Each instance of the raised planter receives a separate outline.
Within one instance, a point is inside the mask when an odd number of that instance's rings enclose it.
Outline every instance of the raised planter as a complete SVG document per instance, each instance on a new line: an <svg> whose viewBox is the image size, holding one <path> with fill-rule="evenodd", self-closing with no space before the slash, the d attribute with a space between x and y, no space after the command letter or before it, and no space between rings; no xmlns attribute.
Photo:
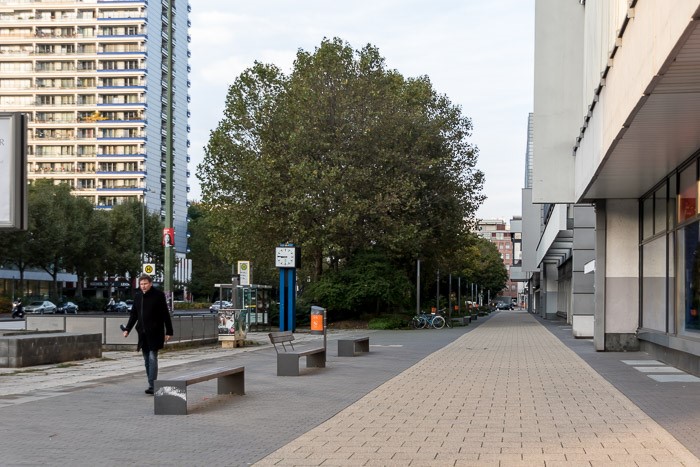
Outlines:
<svg viewBox="0 0 700 467"><path fill-rule="evenodd" d="M102 354L102 334L85 334L61 332L17 332L15 333L6 333L0 337L0 367L15 368L58 363L93 358L100 358Z"/></svg>

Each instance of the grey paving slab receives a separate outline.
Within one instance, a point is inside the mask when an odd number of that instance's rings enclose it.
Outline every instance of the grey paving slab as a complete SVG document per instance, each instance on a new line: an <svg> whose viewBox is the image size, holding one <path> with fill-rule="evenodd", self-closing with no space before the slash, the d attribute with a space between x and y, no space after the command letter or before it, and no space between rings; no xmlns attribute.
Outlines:
<svg viewBox="0 0 700 467"><path fill-rule="evenodd" d="M659 382L670 382L693 383L700 383L700 378L695 376L686 374L678 375L671 375L651 374L646 375L652 379Z"/></svg>
<svg viewBox="0 0 700 467"><path fill-rule="evenodd" d="M634 369L643 373L684 373L684 372L676 368L668 366L638 366L640 367L635 366Z"/></svg>
<svg viewBox="0 0 700 467"><path fill-rule="evenodd" d="M471 330L473 327L436 330L370 332L371 352L351 359L337 357L335 341L342 333L333 333L329 339L329 357L326 369L303 369L301 377L277 377L275 352L269 345L248 349L226 349L214 348L162 353L160 360L162 375L226 363L246 366L246 396L217 396L214 381L195 384L188 389L190 414L186 416L154 416L153 399L143 393L145 380L142 357L135 353L107 353L104 361L76 362L68 367L46 366L22 372L0 371L0 415L3 425L13 429L3 433L1 465L249 465L329 419L392 377ZM317 340L321 337L300 335L301 340Z"/></svg>
<svg viewBox="0 0 700 467"><path fill-rule="evenodd" d="M700 390L697 383L656 381L647 375L635 370L631 365L640 365L644 362L653 365L664 364L644 352L596 352L591 339L576 339L571 336L571 332L564 329L566 323L562 320L546 320L536 317L537 321L544 326L587 363L599 374L678 440L696 456L700 458Z"/></svg>
<svg viewBox="0 0 700 467"><path fill-rule="evenodd" d="M532 317L524 313L498 313L473 332L466 334L397 375L333 417L260 461L255 465L371 465L398 461L411 465L518 465L560 463L589 465L644 465L662 463L673 465L700 465L700 460ZM358 447L350 458L345 447L350 440Z"/></svg>
<svg viewBox="0 0 700 467"><path fill-rule="evenodd" d="M352 358L337 358L334 339L368 332L340 331L330 336L328 368L303 370L301 377L277 377L274 351L268 345L242 349L207 348L164 353L161 358L161 375L223 364L246 365L246 396L217 396L214 381L189 387L190 416L154 416L152 398L144 394L143 362L139 353L105 353L104 360L35 368L26 372L0 371L0 421L12 430L3 430L1 465L257 465L441 465L588 465L698 465L700 392L695 383L658 383L621 360L653 360L644 353L602 354L593 351L590 342L569 338L561 323L544 321L524 313L501 312L461 329L370 332L371 353ZM301 340L320 339L301 334Z"/></svg>

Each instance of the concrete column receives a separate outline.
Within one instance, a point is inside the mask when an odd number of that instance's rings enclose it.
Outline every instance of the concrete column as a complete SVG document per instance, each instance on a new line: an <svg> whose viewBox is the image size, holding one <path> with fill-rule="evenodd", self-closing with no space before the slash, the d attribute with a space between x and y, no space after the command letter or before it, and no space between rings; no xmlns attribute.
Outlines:
<svg viewBox="0 0 700 467"><path fill-rule="evenodd" d="M604 316L605 350L614 351L637 350L639 345L636 335L639 323L639 254L638 239L639 225L637 200L618 199L606 201L606 214L605 281L605 311Z"/></svg>
<svg viewBox="0 0 700 467"><path fill-rule="evenodd" d="M573 217L574 224L573 235L572 263L572 300L571 315L572 333L574 337L587 338L594 337L594 296L595 291L594 284L595 273L591 274L584 274L584 266L595 258L596 236L595 226L596 222L593 206L587 205L575 205Z"/></svg>
<svg viewBox="0 0 700 467"><path fill-rule="evenodd" d="M543 272L541 287L542 305L540 309L540 316L547 319L556 319L558 298L558 269L556 263L543 263L541 267Z"/></svg>
<svg viewBox="0 0 700 467"><path fill-rule="evenodd" d="M605 325L606 265L606 250L607 244L606 240L607 228L606 216L607 216L606 204L605 200L600 200L595 204L596 227L595 273L594 284L595 295L594 302L594 346L597 351L605 351Z"/></svg>

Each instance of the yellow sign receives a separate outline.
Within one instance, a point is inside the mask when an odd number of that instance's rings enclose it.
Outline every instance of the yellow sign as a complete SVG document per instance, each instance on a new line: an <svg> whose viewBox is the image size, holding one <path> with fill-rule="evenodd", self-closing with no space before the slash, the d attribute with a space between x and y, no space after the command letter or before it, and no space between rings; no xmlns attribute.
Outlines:
<svg viewBox="0 0 700 467"><path fill-rule="evenodd" d="M153 263L144 263L143 266L142 272L149 275L153 275L155 272L155 264Z"/></svg>
<svg viewBox="0 0 700 467"><path fill-rule="evenodd" d="M250 270L250 261L238 261L238 270L240 281L240 285L250 285L252 280L252 274Z"/></svg>

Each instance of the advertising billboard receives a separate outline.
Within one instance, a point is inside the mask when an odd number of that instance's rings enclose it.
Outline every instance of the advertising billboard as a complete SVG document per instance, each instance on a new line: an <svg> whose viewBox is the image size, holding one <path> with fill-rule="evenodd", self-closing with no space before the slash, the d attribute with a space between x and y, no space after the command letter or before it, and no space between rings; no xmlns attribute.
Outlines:
<svg viewBox="0 0 700 467"><path fill-rule="evenodd" d="M0 113L0 230L26 230L28 222L27 217L27 162L26 158L27 134L27 125L26 115L19 113Z"/></svg>

